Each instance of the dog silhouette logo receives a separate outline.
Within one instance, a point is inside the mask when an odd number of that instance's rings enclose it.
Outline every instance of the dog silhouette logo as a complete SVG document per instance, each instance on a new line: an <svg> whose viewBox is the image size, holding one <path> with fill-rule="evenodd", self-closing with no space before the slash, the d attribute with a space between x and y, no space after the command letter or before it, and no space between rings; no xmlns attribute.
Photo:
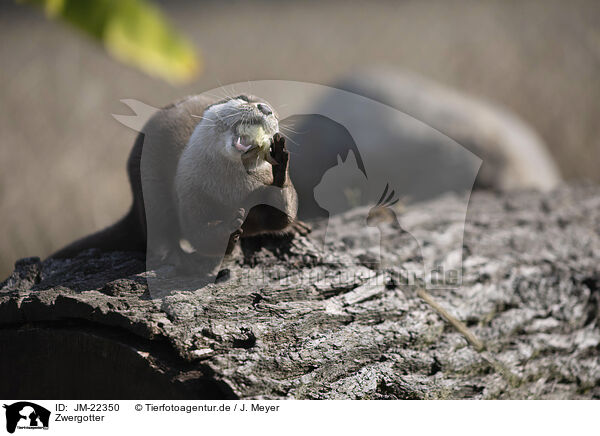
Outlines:
<svg viewBox="0 0 600 436"><path fill-rule="evenodd" d="M45 408L34 403L22 401L23 402L17 402L10 405L4 405L6 418L6 429L10 434L14 433L16 429L48 429L51 412Z"/></svg>

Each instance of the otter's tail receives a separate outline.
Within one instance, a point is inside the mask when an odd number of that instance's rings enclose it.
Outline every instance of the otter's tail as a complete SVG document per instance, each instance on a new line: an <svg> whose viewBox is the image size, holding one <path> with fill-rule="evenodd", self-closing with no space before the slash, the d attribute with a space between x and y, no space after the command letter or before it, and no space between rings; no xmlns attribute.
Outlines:
<svg viewBox="0 0 600 436"><path fill-rule="evenodd" d="M114 224L102 230L75 241L63 248L52 254L49 258L67 258L74 257L80 252L87 249L95 248L104 251L129 251L146 252L146 241L145 234L136 216L134 209L132 208L129 213Z"/></svg>

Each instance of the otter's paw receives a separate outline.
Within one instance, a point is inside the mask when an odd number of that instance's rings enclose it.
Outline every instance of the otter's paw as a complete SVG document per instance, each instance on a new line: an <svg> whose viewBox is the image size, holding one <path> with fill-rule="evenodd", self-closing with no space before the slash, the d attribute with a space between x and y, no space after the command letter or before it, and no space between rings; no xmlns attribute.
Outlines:
<svg viewBox="0 0 600 436"><path fill-rule="evenodd" d="M234 215L233 219L232 219L230 227L230 232L231 230L232 234L239 231L241 236L241 232L242 230L241 228L244 221L246 212L244 208L239 208Z"/></svg>
<svg viewBox="0 0 600 436"><path fill-rule="evenodd" d="M273 181L272 185L281 188L284 186L287 178L288 165L289 159L289 153L285 147L285 138L278 133L276 133L273 138L270 155L270 161L273 165L272 169Z"/></svg>
<svg viewBox="0 0 600 436"><path fill-rule="evenodd" d="M304 236L308 235L312 230L312 227L308 224L304 222L299 220L295 220L294 222L290 224L290 229L295 233Z"/></svg>
<svg viewBox="0 0 600 436"><path fill-rule="evenodd" d="M277 133L273 136L272 143L270 153L273 160L279 166L287 167L289 160L289 152L285 146L285 138L281 134Z"/></svg>

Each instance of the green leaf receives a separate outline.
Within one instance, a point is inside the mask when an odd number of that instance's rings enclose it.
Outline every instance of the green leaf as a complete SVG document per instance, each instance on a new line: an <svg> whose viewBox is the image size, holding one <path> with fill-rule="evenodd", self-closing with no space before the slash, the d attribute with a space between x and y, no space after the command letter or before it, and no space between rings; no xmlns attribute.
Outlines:
<svg viewBox="0 0 600 436"><path fill-rule="evenodd" d="M46 11L47 15L61 19L82 30L89 35L102 42L108 52L113 56L123 62L137 67L147 73L174 83L189 81L200 72L200 61L192 45L174 30L157 7L143 0L24 0L25 2L39 5Z"/></svg>

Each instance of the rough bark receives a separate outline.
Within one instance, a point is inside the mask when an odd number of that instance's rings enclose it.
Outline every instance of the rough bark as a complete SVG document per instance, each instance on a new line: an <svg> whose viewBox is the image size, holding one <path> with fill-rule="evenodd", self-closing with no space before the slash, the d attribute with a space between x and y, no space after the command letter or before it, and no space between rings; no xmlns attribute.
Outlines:
<svg viewBox="0 0 600 436"><path fill-rule="evenodd" d="M374 248L361 245L366 229L356 210L329 220L343 244L325 246L326 257L313 243L325 226L318 223L310 238L248 240L229 260L219 282L191 292L177 292L162 299L152 299L147 287L143 260L130 254L88 251L72 259L43 261L33 258L18 261L14 273L0 287L0 396L15 398L307 398L315 399L544 398L600 398L600 187L589 185L565 187L548 194L525 192L514 194L477 193L471 198L463 245L463 282L461 288L430 291L436 303L459 320L486 346L479 350L412 289L393 282L389 270L375 269L369 260ZM461 231L452 218L459 201L451 196L412 206L401 217L417 219L430 248L442 247L449 235ZM412 259L411 238L390 226L383 226L387 254L401 263Z"/></svg>

